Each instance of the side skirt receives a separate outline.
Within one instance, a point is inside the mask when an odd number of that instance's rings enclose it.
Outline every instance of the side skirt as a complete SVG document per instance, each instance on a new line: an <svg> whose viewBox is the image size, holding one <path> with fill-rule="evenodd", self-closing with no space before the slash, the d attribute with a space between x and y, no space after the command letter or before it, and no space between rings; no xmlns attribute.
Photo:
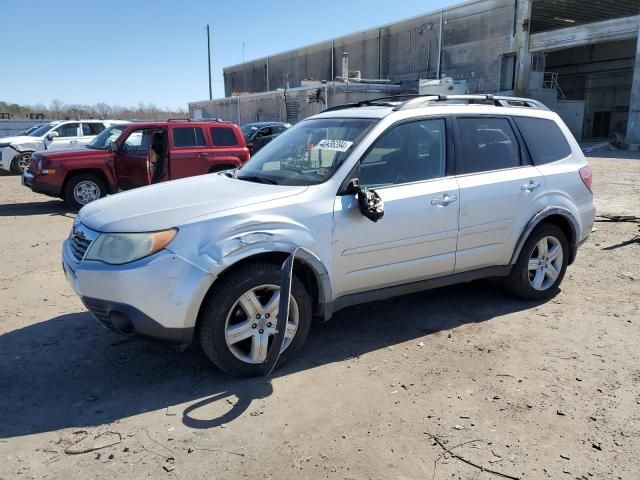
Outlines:
<svg viewBox="0 0 640 480"><path fill-rule="evenodd" d="M494 266L426 280L388 287L342 296L333 301L323 305L324 319L326 321L330 319L334 313L342 309L355 305L374 301L383 300L394 297L442 287L460 283L464 283L483 278L494 277L504 277L510 274L512 265Z"/></svg>

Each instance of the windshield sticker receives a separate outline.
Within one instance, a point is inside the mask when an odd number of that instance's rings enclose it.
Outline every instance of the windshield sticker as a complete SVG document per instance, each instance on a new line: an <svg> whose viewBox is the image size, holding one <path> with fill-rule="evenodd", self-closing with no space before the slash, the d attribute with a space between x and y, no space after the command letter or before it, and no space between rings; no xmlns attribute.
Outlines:
<svg viewBox="0 0 640 480"><path fill-rule="evenodd" d="M343 140L332 140L324 139L319 142L314 147L314 149L321 150L328 150L332 151L345 152L352 146L354 142Z"/></svg>

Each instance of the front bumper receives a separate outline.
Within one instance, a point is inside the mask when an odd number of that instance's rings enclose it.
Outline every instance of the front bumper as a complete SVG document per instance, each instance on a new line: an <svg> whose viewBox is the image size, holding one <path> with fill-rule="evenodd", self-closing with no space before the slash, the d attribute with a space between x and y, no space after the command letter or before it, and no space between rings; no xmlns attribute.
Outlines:
<svg viewBox="0 0 640 480"><path fill-rule="evenodd" d="M93 315L103 326L127 335L137 334L167 342L184 345L191 343L199 309L205 295L215 278L211 275L168 250L163 250L149 257L124 265L110 265L95 261L77 261L70 246L71 239L67 239L63 244L62 259L64 272L73 289Z"/></svg>
<svg viewBox="0 0 640 480"><path fill-rule="evenodd" d="M11 167L11 163L18 153L17 151L10 147L4 147L0 149L0 170L3 170L9 172Z"/></svg>
<svg viewBox="0 0 640 480"><path fill-rule="evenodd" d="M39 175L28 172L24 172L21 177L21 184L31 189L32 191L54 197L60 197L61 191L61 185L54 183L49 183L51 177L47 175Z"/></svg>

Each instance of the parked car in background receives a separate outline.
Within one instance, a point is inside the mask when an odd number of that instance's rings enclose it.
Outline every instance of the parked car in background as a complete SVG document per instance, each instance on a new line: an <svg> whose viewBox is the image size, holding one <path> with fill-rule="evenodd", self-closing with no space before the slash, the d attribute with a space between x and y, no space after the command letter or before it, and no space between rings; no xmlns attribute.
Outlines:
<svg viewBox="0 0 640 480"><path fill-rule="evenodd" d="M39 124L37 125L33 125L19 133L18 136L21 136L28 135L35 130L41 125Z"/></svg>
<svg viewBox="0 0 640 480"><path fill-rule="evenodd" d="M226 372L242 376L266 374L276 334L278 311L289 303L289 314L277 338L282 361L303 347L313 316L328 320L335 311L355 304L486 277L502 277L507 288L522 299L542 301L554 296L578 249L591 232L595 216L591 170L576 140L558 115L535 100L475 95L418 97L404 102L378 100L325 111L293 126L238 170L171 182L99 200L81 210L63 247L63 269L73 288L96 318L108 328L128 335L139 334L187 345L195 339L212 362ZM292 252L298 252L291 277L283 276L281 266ZM291 296L280 303L280 285L290 285Z"/></svg>
<svg viewBox="0 0 640 480"><path fill-rule="evenodd" d="M229 122L193 121L168 121L114 125L106 129L82 150L53 152L43 151L34 153L27 169L22 176L22 183L36 192L62 198L70 207L77 209L108 194L165 181L238 167L248 160L250 155L239 126Z"/></svg>
<svg viewBox="0 0 640 480"><path fill-rule="evenodd" d="M242 126L242 132L252 155L254 154L279 135L291 127L292 124L280 122L254 122Z"/></svg>
<svg viewBox="0 0 640 480"><path fill-rule="evenodd" d="M124 122L116 120L74 120L72 121L54 121L39 126L28 134L11 137L0 138L0 169L16 173L21 173L25 171L34 152L44 150L56 150L84 148L89 143L100 133L110 125Z"/></svg>

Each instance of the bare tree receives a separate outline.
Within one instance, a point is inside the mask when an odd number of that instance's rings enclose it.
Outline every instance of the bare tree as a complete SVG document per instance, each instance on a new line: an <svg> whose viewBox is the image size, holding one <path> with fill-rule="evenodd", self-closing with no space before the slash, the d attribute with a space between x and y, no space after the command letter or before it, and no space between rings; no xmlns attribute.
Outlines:
<svg viewBox="0 0 640 480"><path fill-rule="evenodd" d="M61 100L56 98L51 101L51 108L50 106L51 112L55 114L57 119L60 119L60 115L63 108L64 104Z"/></svg>

